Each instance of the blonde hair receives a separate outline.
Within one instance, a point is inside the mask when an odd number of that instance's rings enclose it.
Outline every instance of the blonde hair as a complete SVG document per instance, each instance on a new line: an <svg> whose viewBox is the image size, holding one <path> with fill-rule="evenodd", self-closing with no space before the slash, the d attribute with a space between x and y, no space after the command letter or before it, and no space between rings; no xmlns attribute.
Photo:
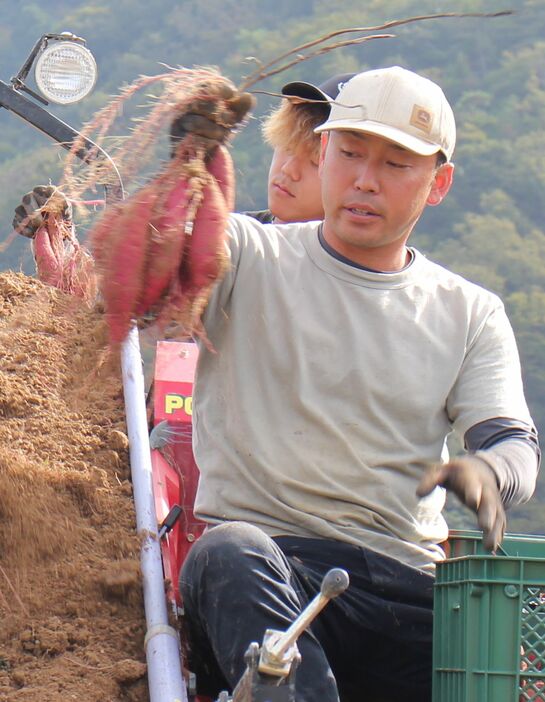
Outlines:
<svg viewBox="0 0 545 702"><path fill-rule="evenodd" d="M329 111L329 106L325 103L314 103L296 102L285 98L281 106L272 111L265 119L262 125L262 133L265 141L273 148L280 148L294 153L303 151L317 161L320 153L320 136L314 133L314 128L326 121Z"/></svg>

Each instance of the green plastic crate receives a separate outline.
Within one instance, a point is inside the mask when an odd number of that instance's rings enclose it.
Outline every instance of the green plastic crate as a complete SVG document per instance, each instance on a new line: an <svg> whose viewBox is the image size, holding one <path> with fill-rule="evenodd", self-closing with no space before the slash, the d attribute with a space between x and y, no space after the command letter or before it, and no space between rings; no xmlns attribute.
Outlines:
<svg viewBox="0 0 545 702"><path fill-rule="evenodd" d="M447 559L437 565L434 599L433 702L545 702L545 537L508 535L503 545L503 553L493 556L485 552L481 544L482 535L478 532L455 532L450 536L451 550L457 557Z"/></svg>
<svg viewBox="0 0 545 702"><path fill-rule="evenodd" d="M498 551L498 555L505 556L545 558L545 536L508 533L504 537L503 541ZM491 555L485 549L482 542L482 532L471 530L450 530L447 549L447 554L449 558L459 557L469 555Z"/></svg>

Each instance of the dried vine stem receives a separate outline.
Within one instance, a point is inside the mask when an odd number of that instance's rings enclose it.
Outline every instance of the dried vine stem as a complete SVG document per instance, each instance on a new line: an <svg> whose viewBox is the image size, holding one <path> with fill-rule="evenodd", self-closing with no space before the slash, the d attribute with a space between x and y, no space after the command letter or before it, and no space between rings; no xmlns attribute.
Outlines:
<svg viewBox="0 0 545 702"><path fill-rule="evenodd" d="M284 71L301 62L328 52L334 49L341 48L345 46L360 44L370 40L381 39L395 38L396 35L392 34L377 34L338 42L332 45L322 47L306 55L299 55L291 61L279 67L268 72L257 80L255 82L272 76ZM240 89L241 90L245 89L246 84L243 84Z"/></svg>
<svg viewBox="0 0 545 702"><path fill-rule="evenodd" d="M261 80L287 69L296 63L319 54L313 52L307 56L302 56L296 60L284 65L269 72L268 69L288 57L306 50L340 35L350 33L373 32L385 30L418 21L447 18L493 18L514 14L510 9L493 13L439 13L412 17L399 20L395 20L376 26L343 29L332 32L298 46L278 56L251 73L239 87L241 91L246 90ZM357 40L345 40L347 41L333 44L323 47L319 53L324 53L339 47L361 42ZM374 37L365 38L379 38L394 35L378 35Z"/></svg>

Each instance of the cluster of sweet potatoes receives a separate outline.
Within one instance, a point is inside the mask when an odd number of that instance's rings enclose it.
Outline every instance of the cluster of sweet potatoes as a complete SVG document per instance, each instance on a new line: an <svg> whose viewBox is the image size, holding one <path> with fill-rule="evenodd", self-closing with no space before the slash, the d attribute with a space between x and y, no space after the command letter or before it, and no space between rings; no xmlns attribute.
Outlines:
<svg viewBox="0 0 545 702"><path fill-rule="evenodd" d="M91 247L97 266L110 334L110 343L115 346L124 340L133 322L150 319L164 326L174 321L188 334L195 331L206 294L225 269L225 233L228 214L233 210L235 194L234 170L231 155L223 143L251 106L252 100L248 94L239 94L226 83L204 84L198 96L173 122L172 157L159 173L131 196L107 210L90 234Z"/></svg>

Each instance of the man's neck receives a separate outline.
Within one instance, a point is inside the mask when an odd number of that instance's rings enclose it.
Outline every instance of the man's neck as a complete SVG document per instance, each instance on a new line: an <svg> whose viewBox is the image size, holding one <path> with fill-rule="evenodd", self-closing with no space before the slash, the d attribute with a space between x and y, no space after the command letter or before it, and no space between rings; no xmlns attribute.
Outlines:
<svg viewBox="0 0 545 702"><path fill-rule="evenodd" d="M360 269L380 273L392 273L402 270L412 262L414 255L410 249L404 244L396 250L390 252L382 248L357 249L356 255L352 255L352 249L346 251L339 247L333 246L325 237L322 223L319 230L319 236L322 246L334 257L348 264Z"/></svg>

